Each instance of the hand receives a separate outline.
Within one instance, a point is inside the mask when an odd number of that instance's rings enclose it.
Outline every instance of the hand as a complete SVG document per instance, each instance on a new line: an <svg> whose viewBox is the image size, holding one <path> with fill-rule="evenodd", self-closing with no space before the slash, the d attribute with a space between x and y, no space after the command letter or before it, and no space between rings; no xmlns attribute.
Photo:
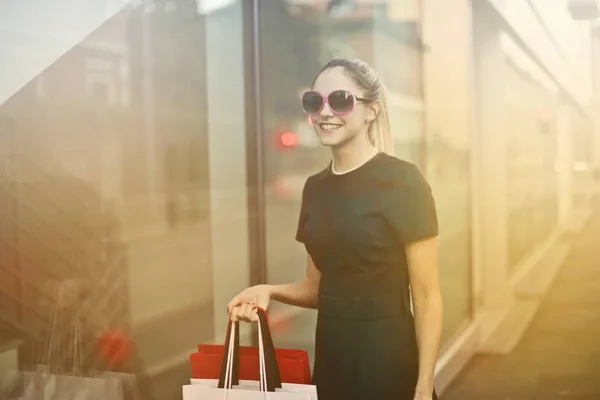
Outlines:
<svg viewBox="0 0 600 400"><path fill-rule="evenodd" d="M431 400L433 399L433 395L431 394L426 394L418 393L414 395L414 400Z"/></svg>
<svg viewBox="0 0 600 400"><path fill-rule="evenodd" d="M257 312L256 308L259 307L267 311L271 297L271 287L268 285L257 285L244 290L234 297L228 304L227 308L230 318L233 322L240 320L249 322L258 320Z"/></svg>
<svg viewBox="0 0 600 400"><path fill-rule="evenodd" d="M432 400L433 398L433 388L430 387L432 386L425 386L417 385L417 386L413 400Z"/></svg>

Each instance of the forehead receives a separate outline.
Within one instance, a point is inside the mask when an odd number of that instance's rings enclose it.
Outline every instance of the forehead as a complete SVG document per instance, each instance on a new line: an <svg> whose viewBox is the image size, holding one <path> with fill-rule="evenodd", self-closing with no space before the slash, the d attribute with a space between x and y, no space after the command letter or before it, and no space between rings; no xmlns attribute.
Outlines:
<svg viewBox="0 0 600 400"><path fill-rule="evenodd" d="M335 67L324 71L317 77L313 89L327 95L336 90L347 90L357 94L361 92L360 88L349 78L342 67Z"/></svg>

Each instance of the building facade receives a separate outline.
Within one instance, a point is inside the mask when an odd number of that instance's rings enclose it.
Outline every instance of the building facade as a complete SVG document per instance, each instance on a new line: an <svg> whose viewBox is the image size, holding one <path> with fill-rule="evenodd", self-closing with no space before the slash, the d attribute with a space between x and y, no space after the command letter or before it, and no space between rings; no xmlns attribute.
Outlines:
<svg viewBox="0 0 600 400"><path fill-rule="evenodd" d="M9 17L0 16L0 105L0 149L2 161L0 205L12 215L0 223L2 294L0 324L6 335L31 338L49 321L33 311L53 305L54 293L64 280L75 280L94 294L87 300L101 328L119 325L132 333L152 394L159 399L179 399L181 383L189 376L188 357L198 343L223 342L227 321L224 305L239 291L250 284L291 282L305 277L305 249L294 240L302 188L306 177L326 167L330 153L318 143L298 101L324 62L335 57L362 58L374 67L388 87L396 156L417 164L428 178L436 198L440 224L440 278L445 310L442 348L436 380L441 392L475 351L509 352L537 309L540 299L569 248L563 235L579 228L586 217L594 125L590 115L592 39L590 27L571 20L566 12L542 7L540 2L416 0L327 1L323 0L99 1L92 7L74 4L16 9ZM276 345L312 350L316 313L275 304L270 311ZM31 351L26 343L21 349L20 363L26 363ZM246 326L246 342L251 342L251 330ZM73 15L73 24L60 23Z"/></svg>

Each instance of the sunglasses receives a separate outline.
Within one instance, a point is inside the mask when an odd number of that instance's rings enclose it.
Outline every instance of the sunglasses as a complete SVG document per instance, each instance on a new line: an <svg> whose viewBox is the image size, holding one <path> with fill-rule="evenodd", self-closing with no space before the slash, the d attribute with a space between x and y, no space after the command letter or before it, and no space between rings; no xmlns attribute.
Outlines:
<svg viewBox="0 0 600 400"><path fill-rule="evenodd" d="M355 106L357 101L365 102L369 100L357 97L349 91L345 90L337 90L332 92L326 97L319 92L312 90L303 93L302 98L302 107L304 112L309 115L315 115L320 113L326 103L328 104L332 112L337 115L345 115L351 113Z"/></svg>

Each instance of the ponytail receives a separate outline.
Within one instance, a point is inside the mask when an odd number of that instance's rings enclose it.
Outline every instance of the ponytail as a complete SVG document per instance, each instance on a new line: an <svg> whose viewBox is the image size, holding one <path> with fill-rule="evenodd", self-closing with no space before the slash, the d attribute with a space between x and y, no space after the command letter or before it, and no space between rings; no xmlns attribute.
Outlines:
<svg viewBox="0 0 600 400"><path fill-rule="evenodd" d="M394 152L393 140L392 138L389 117L389 113L385 88L381 87L379 100L380 102L380 109L378 114L375 119L371 124L369 128L369 138L372 144L382 152L386 153L393 156Z"/></svg>

